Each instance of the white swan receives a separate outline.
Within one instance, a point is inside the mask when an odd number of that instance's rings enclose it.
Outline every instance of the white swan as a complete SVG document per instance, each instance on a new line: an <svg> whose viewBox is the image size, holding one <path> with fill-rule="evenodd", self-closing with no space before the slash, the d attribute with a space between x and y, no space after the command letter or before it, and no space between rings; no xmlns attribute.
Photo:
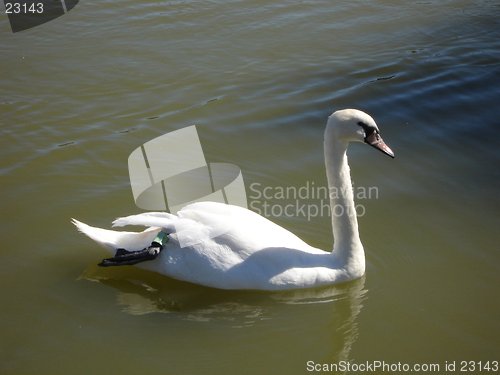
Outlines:
<svg viewBox="0 0 500 375"><path fill-rule="evenodd" d="M329 118L325 132L324 149L328 183L331 190L335 188L344 194L331 194L331 207L342 206L344 214L339 216L332 212L334 247L331 253L310 246L290 232L267 219L249 210L240 207L211 202L195 203L185 207L175 215L157 212L152 212L120 218L113 222L113 226L142 225L151 227L140 233L118 232L92 227L73 219L78 229L116 255L111 261L100 265L137 264L138 267L157 272L173 278L220 289L252 289L275 290L306 288L348 281L361 277L365 271L365 255L359 236L348 163L346 154L348 143L352 141L365 142L392 157L394 153L382 142L376 122L367 114L358 110L348 109L334 112ZM181 247L176 229L185 228L182 235L193 240L189 246ZM156 235L166 232L168 240L163 247L153 241L163 243ZM197 238L204 239L197 243ZM127 261L132 256L133 262Z"/></svg>

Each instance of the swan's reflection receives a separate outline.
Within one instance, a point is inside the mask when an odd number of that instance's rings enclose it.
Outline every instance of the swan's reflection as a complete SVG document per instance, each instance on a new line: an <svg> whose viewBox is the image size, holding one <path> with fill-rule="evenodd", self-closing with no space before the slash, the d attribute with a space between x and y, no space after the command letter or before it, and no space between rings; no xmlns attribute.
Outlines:
<svg viewBox="0 0 500 375"><path fill-rule="evenodd" d="M175 280L161 275L134 267L100 268L95 262L84 272L81 278L102 283L119 291L117 295L117 303L123 306L123 311L130 314L139 315L154 313L170 313L182 320L203 322L228 321L232 328L260 327L259 329L270 331L283 331L295 341L298 347L304 347L304 342L310 340L316 344L321 341L320 349L310 350L310 357L305 356L308 350L304 350L304 360L347 361L349 352L358 335L355 320L361 310L366 291L364 278L341 284L308 289L270 292L262 291L221 290L209 288Z"/></svg>
<svg viewBox="0 0 500 375"><path fill-rule="evenodd" d="M288 304L311 304L328 303L343 300L352 300L354 305L351 314L354 318L360 311L362 298L365 292L364 287L364 277L347 283L306 289L279 291L260 291L220 290L175 280L159 274L134 267L100 268L95 262L79 278L96 281L119 290L118 300L121 305L127 306L125 311L129 313L139 315L156 312L192 312L202 310L207 312L211 310L215 312L234 311L233 301L246 301L250 303L267 301L266 305L271 301Z"/></svg>

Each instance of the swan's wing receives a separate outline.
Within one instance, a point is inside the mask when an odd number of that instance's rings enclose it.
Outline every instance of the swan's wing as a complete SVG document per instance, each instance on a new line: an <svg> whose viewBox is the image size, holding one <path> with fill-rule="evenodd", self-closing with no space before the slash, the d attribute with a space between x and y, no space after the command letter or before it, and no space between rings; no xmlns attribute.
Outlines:
<svg viewBox="0 0 500 375"><path fill-rule="evenodd" d="M252 211L241 207L213 202L199 202L187 206L178 212L179 217L179 221L189 220L201 226L205 235L219 243L227 245L234 251L239 248L252 252L265 248L274 247L285 247L299 249L309 249L310 247L298 237L289 231L276 224L264 217Z"/></svg>
<svg viewBox="0 0 500 375"><path fill-rule="evenodd" d="M121 232L102 229L100 228L92 227L72 218L72 223L77 227L79 231L83 233L109 251L113 256L117 248L124 248L131 251L141 250L151 245L152 241L161 228L155 227L149 228L142 232L127 232L121 231Z"/></svg>
<svg viewBox="0 0 500 375"><path fill-rule="evenodd" d="M149 212L145 213L119 218L114 221L112 227L122 227L128 225L138 225L152 227L160 227L166 230L167 233L175 232L174 224L178 217L169 213L161 212Z"/></svg>
<svg viewBox="0 0 500 375"><path fill-rule="evenodd" d="M149 212L117 219L113 222L113 226L139 225L163 228L164 232L176 234L182 247L191 245L209 240L212 245L218 244L230 248L234 252L242 251L248 254L264 248L275 247L282 247L307 250L312 248L294 234L256 213L242 207L213 202L197 202L187 206L178 212L178 216L162 212Z"/></svg>

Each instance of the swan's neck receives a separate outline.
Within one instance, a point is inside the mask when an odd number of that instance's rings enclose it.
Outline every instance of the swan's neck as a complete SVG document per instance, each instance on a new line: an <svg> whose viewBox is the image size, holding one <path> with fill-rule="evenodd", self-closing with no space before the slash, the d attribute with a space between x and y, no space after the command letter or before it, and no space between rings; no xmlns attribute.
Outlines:
<svg viewBox="0 0 500 375"><path fill-rule="evenodd" d="M334 240L334 246L332 254L347 268L352 268L358 272L364 272L365 264L364 251L359 236L352 186L346 152L348 143L340 140L332 133L331 129L327 129L325 136L325 159L332 214L332 220Z"/></svg>

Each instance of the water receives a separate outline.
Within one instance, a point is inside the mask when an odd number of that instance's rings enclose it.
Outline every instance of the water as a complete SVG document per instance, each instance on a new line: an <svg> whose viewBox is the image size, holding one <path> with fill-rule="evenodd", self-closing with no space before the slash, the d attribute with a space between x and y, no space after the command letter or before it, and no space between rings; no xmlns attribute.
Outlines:
<svg viewBox="0 0 500 375"><path fill-rule="evenodd" d="M0 106L1 246L0 371L6 374L126 373L175 374L279 373L296 374L310 373L308 364L364 363L383 360L386 364L439 364L441 373L454 361L459 372L462 361L499 361L499 212L500 156L498 151L500 79L500 7L496 1L397 2L393 1L347 2L178 1L174 2L82 1L70 13L41 26L13 35L5 15L0 17ZM397 154L393 160L362 144L350 145L349 159L355 188L376 188L377 195L356 199L364 210L359 218L361 238L367 253L367 274L363 279L334 287L283 293L220 291L180 282L136 269L100 269L97 264L106 254L71 226L70 217L107 229L114 218L141 212L132 199L127 166L128 155L143 143L168 132L196 123L207 162L230 162L241 168L251 202L256 210L266 203L278 210L297 201L294 197L256 198L263 188L326 186L321 140L328 114L346 106L363 110L375 117L385 141ZM316 247L331 249L333 239L328 216L273 215L269 217ZM395 368L379 368L376 373L399 373ZM300 203L319 204L311 196Z"/></svg>

